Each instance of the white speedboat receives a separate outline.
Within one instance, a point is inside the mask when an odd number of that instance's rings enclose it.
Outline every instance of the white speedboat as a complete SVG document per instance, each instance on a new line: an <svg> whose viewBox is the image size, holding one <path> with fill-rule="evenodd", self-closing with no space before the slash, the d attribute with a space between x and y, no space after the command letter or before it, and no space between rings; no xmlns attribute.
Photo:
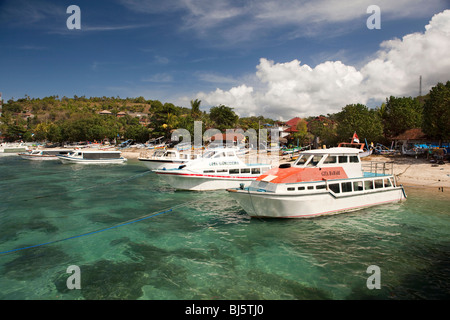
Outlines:
<svg viewBox="0 0 450 320"><path fill-rule="evenodd" d="M237 187L241 185L247 186L260 175L270 169L272 165L266 164L246 164L236 155L237 149L233 148L216 148L205 152L201 158L189 162L175 169L164 169L154 170L160 177L168 182L173 187L177 189L202 191L207 190L216 190Z"/></svg>
<svg viewBox="0 0 450 320"><path fill-rule="evenodd" d="M29 147L23 143L3 143L1 144L0 145L0 156L16 156L20 153L25 152L27 151Z"/></svg>
<svg viewBox="0 0 450 320"><path fill-rule="evenodd" d="M177 150L156 150L148 156L143 154L137 159L144 164L151 170L164 169L162 168L170 169L177 168L181 165L185 164L190 161L198 158L201 156L197 154L181 153Z"/></svg>
<svg viewBox="0 0 450 320"><path fill-rule="evenodd" d="M286 164L265 173L252 182L248 188L236 188L228 189L229 193L245 210L251 217L300 218L313 217L351 211L366 207L387 203L399 202L406 199L406 194L402 186L397 186L392 170L387 170L386 164L371 166L372 170L364 173L359 155L360 150L352 148L341 148L336 148L302 151L297 161L291 166Z"/></svg>
<svg viewBox="0 0 450 320"><path fill-rule="evenodd" d="M66 155L57 155L58 159L63 163L69 163L92 164L118 164L123 163L127 161L127 159L121 156L121 151L93 150L89 150L83 149L81 150L76 150Z"/></svg>
<svg viewBox="0 0 450 320"><path fill-rule="evenodd" d="M22 159L38 161L51 160L59 160L58 155L66 155L74 151L72 150L63 149L61 150L30 150L29 152L19 153L19 155Z"/></svg>

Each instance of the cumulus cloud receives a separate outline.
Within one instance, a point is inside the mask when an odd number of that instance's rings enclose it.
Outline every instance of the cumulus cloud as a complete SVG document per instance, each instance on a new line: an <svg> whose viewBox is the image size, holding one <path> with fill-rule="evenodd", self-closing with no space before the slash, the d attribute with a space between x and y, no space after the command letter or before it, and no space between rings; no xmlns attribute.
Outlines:
<svg viewBox="0 0 450 320"><path fill-rule="evenodd" d="M218 89L208 93L200 92L196 96L208 105L224 104L234 108L240 116L264 114L275 119L286 119L291 117L324 114L338 112L347 104L360 103L366 104L370 101L381 101L390 96L417 96L419 89L419 76L423 77L423 93L437 83L450 80L450 56L448 52L450 45L450 9L433 16L423 33L408 34L402 38L382 42L374 58L358 69L354 66L346 65L340 61L328 61L318 64L313 68L296 60L281 63L261 58L256 72L257 83L251 85L243 84L227 90Z"/></svg>

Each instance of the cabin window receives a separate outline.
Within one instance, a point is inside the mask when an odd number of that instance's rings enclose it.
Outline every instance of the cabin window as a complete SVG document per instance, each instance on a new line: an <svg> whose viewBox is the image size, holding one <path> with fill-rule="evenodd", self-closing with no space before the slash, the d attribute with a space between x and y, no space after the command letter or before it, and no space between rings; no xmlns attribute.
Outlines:
<svg viewBox="0 0 450 320"><path fill-rule="evenodd" d="M295 187L288 187L287 190L290 191L295 191Z"/></svg>
<svg viewBox="0 0 450 320"><path fill-rule="evenodd" d="M306 189L305 188L304 186L300 186L302 187L298 187L297 190L301 191Z"/></svg>
<svg viewBox="0 0 450 320"><path fill-rule="evenodd" d="M246 174L250 173L250 168L243 168L243 170L242 168L240 172L243 174L246 173Z"/></svg>
<svg viewBox="0 0 450 320"><path fill-rule="evenodd" d="M323 156L319 155L315 155L315 157L314 155L312 159L308 164L308 166L315 166L319 163Z"/></svg>
<svg viewBox="0 0 450 320"><path fill-rule="evenodd" d="M228 173L228 169L219 169L215 172L220 173Z"/></svg>
<svg viewBox="0 0 450 320"><path fill-rule="evenodd" d="M232 174L239 174L239 169L229 169L229 173Z"/></svg>
<svg viewBox="0 0 450 320"><path fill-rule="evenodd" d="M369 190L374 188L373 185L373 181L371 180L366 180L368 181L364 181L364 186L365 190Z"/></svg>
<svg viewBox="0 0 450 320"><path fill-rule="evenodd" d="M216 171L212 170L204 170L203 173L213 173Z"/></svg>
<svg viewBox="0 0 450 320"><path fill-rule="evenodd" d="M373 181L375 182L375 187L376 189L380 188L383 188L383 180L381 179Z"/></svg>
<svg viewBox="0 0 450 320"><path fill-rule="evenodd" d="M348 161L348 157L346 156L339 156L339 163L347 163Z"/></svg>
<svg viewBox="0 0 450 320"><path fill-rule="evenodd" d="M227 152L227 157L234 157L234 153L232 152Z"/></svg>
<svg viewBox="0 0 450 320"><path fill-rule="evenodd" d="M350 156L349 159L350 159L350 163L359 163L359 157L357 156Z"/></svg>
<svg viewBox="0 0 450 320"><path fill-rule="evenodd" d="M314 188L314 186L308 186L307 189L309 190L313 190Z"/></svg>
<svg viewBox="0 0 450 320"><path fill-rule="evenodd" d="M225 157L225 153L223 152L219 153L218 154L214 156L214 158Z"/></svg>
<svg viewBox="0 0 450 320"><path fill-rule="evenodd" d="M345 182L341 183L342 192L352 192L352 183L350 182Z"/></svg>
<svg viewBox="0 0 450 320"><path fill-rule="evenodd" d="M384 181L384 187L386 187L387 188L392 186L391 183L390 179L386 179L382 180Z"/></svg>
<svg viewBox="0 0 450 320"><path fill-rule="evenodd" d="M332 156L328 155L326 159L324 160L324 164L326 164L337 163L337 159L336 156Z"/></svg>
<svg viewBox="0 0 450 320"><path fill-rule="evenodd" d="M394 182L392 177L388 179L392 187L393 185L394 187Z"/></svg>
<svg viewBox="0 0 450 320"><path fill-rule="evenodd" d="M317 185L316 188L317 190L321 189L325 189L326 187L326 185Z"/></svg>
<svg viewBox="0 0 450 320"><path fill-rule="evenodd" d="M340 193L340 188L338 183L334 183L336 184L329 184L329 189L335 193Z"/></svg>
<svg viewBox="0 0 450 320"><path fill-rule="evenodd" d="M356 191L362 191L363 189L363 182L361 181L357 181L353 182L353 190Z"/></svg>
<svg viewBox="0 0 450 320"><path fill-rule="evenodd" d="M260 168L252 168L251 171L252 174L260 174Z"/></svg>
<svg viewBox="0 0 450 320"><path fill-rule="evenodd" d="M306 155L301 155L297 160L295 164L296 165L301 166L305 165L305 164L309 158L309 157L304 156Z"/></svg>

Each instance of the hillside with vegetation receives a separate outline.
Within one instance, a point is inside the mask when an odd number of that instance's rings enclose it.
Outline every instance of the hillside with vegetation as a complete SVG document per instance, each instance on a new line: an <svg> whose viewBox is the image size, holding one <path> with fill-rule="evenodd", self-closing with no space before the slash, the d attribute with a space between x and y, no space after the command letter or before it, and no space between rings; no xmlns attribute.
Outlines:
<svg viewBox="0 0 450 320"><path fill-rule="evenodd" d="M33 98L26 96L17 100L11 99L4 103L0 120L0 130L2 139L6 141L67 142L90 141L120 141L131 139L142 143L154 138L163 136L169 139L174 129L183 128L194 134L194 121L202 121L202 129L216 128L223 131L228 128L253 129L257 130L261 126L283 125L278 121L260 116L240 118L230 107L222 105L212 107L208 112L200 110L201 101L192 99L190 108L180 107L168 102L164 103L157 100L147 100L142 97L135 98L103 97L63 97L53 96L42 98ZM359 137L368 141L386 144L394 137L409 129L420 128L428 137L442 141L450 141L450 80L446 83L437 83L426 96L412 97L390 97L381 105L372 109L362 104L352 104L344 106L341 111L333 114L319 115L299 120L289 138L289 143L296 145L309 144L318 137L321 144L333 146L342 141L348 141L356 130Z"/></svg>

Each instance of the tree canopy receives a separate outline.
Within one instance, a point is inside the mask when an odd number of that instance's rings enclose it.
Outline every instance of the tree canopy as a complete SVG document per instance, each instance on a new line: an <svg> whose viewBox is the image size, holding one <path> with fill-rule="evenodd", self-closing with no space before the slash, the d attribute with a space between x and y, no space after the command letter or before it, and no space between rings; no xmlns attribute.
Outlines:
<svg viewBox="0 0 450 320"><path fill-rule="evenodd" d="M433 138L441 140L450 140L450 80L444 85L443 83L439 83L431 89L428 97L425 101L423 108L423 122L422 124L423 132Z"/></svg>

